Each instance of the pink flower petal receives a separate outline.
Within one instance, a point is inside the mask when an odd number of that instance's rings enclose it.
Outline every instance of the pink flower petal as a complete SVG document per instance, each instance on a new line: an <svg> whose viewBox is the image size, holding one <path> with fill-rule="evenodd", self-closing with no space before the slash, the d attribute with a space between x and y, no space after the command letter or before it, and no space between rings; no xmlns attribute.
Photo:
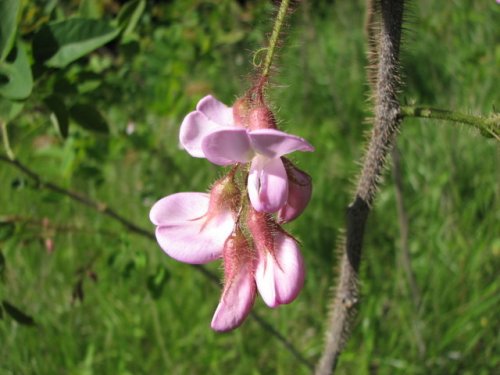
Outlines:
<svg viewBox="0 0 500 375"><path fill-rule="evenodd" d="M253 158L248 179L248 194L253 207L258 211L272 213L278 211L286 203L288 195L288 181L286 172L283 164L280 158L272 159L259 155Z"/></svg>
<svg viewBox="0 0 500 375"><path fill-rule="evenodd" d="M250 312L254 302L256 291L255 282L251 268L252 265L244 264L233 277L225 286L221 299L212 319L211 325L212 329L222 332L231 330L241 325Z"/></svg>
<svg viewBox="0 0 500 375"><path fill-rule="evenodd" d="M194 220L176 224L162 226L158 226L156 230L156 237L160 246L168 255L177 260L182 262L194 264L203 264L215 260L221 256L225 242L232 232L234 228L235 222L234 216L230 210L223 210L207 220L207 216Z"/></svg>
<svg viewBox="0 0 500 375"><path fill-rule="evenodd" d="M252 150L246 129L240 128L234 128L215 131L204 137L202 144L202 150L208 160L217 165L227 165L237 163L244 163L250 161L254 154Z"/></svg>
<svg viewBox="0 0 500 375"><path fill-rule="evenodd" d="M260 251L255 277L258 290L266 304L270 307L276 307L281 304L287 304L292 302L298 295L303 287L305 274L303 260L298 245L294 239L285 233L277 232L275 238L274 255L269 251Z"/></svg>
<svg viewBox="0 0 500 375"><path fill-rule="evenodd" d="M307 206L311 198L312 192L312 186L311 177L306 173L294 166L291 162L287 161L285 164L288 177L288 198L286 203L279 211L277 216L280 223L289 222L293 220L303 212Z"/></svg>
<svg viewBox="0 0 500 375"><path fill-rule="evenodd" d="M187 221L201 218L208 211L210 195L205 193L191 192L183 192L170 195L161 199L152 206L150 213L150 219L153 224L158 225L165 225L180 224Z"/></svg>
<svg viewBox="0 0 500 375"><path fill-rule="evenodd" d="M314 151L314 149L307 141L302 138L273 129L262 129L249 132L250 141L255 151L270 158L276 158L294 151Z"/></svg>
<svg viewBox="0 0 500 375"><path fill-rule="evenodd" d="M206 115L199 111L195 111L188 114L184 119L181 125L179 138L182 145L191 156L201 158L205 157L205 156L202 150L202 141L207 135L217 130L225 128L225 126L210 120Z"/></svg>
<svg viewBox="0 0 500 375"><path fill-rule="evenodd" d="M232 109L216 99L213 96L209 95L201 99L198 103L196 107L197 111L201 112L210 120L221 125L228 126L234 126L233 113Z"/></svg>

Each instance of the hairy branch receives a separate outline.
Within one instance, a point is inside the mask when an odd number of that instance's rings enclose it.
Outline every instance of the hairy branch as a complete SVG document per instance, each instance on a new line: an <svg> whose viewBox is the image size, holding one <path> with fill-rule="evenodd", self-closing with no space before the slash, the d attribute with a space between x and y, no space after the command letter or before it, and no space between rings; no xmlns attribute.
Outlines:
<svg viewBox="0 0 500 375"><path fill-rule="evenodd" d="M340 269L340 273L334 298L330 310L329 319L327 324L325 346L320 360L316 370L316 375L329 375L335 368L339 357L348 337L350 322L354 313L354 307L358 300L358 277L365 224L376 193L378 184L385 162L388 153L392 146L401 120L399 103L397 99L399 84L398 68L399 64L399 52L404 4L404 0L380 0L379 4L375 5L376 1L370 2L374 12L380 7L380 15L381 19L378 40L376 82L373 86L375 92L374 125L360 176L358 182L354 201L349 207L347 213L347 223L346 240L343 247Z"/></svg>
<svg viewBox="0 0 500 375"><path fill-rule="evenodd" d="M69 190L50 182L46 181L37 173L24 164L17 160L12 160L6 156L0 155L0 161L7 163L15 167L35 182L37 186L57 193L67 197L119 222L131 232L156 242L154 234L148 230L144 229L132 222L116 211L112 209L106 204L91 199L79 193ZM252 311L250 315L261 327L277 339L297 360L308 368L312 370L313 366L298 350L289 340L260 315ZM190 265L200 272L217 286L221 284L218 276L201 265Z"/></svg>
<svg viewBox="0 0 500 375"><path fill-rule="evenodd" d="M485 135L493 137L500 142L500 115L495 113L489 117L483 117L471 115L453 111L434 108L421 106L402 106L400 112L401 117L414 117L445 120L464 124L472 126L480 130Z"/></svg>

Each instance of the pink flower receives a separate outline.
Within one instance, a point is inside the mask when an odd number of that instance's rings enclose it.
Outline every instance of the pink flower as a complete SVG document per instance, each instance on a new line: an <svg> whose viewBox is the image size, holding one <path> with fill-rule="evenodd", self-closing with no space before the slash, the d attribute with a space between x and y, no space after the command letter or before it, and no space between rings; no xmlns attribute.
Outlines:
<svg viewBox="0 0 500 375"><path fill-rule="evenodd" d="M254 278L255 264L256 258L254 254L254 250L240 231L238 231L227 240L223 250L224 268L224 289L218 306L214 314L211 324L212 329L219 331L226 331L231 330L241 325L250 312L254 302L256 293L256 287Z"/></svg>
<svg viewBox="0 0 500 375"><path fill-rule="evenodd" d="M281 158L284 163L288 178L288 198L286 203L278 212L277 216L280 223L290 222L299 216L306 208L310 200L312 193L312 184L311 177L306 173L298 168L286 158Z"/></svg>
<svg viewBox="0 0 500 375"><path fill-rule="evenodd" d="M314 149L309 143L302 138L271 128L261 128L261 126L252 126L252 130L237 124L233 117L232 109L210 96L206 96L197 104L197 110L188 114L181 125L180 136L181 143L192 156L206 158L213 163L219 165L227 165L251 162L248 180L248 189L249 197L253 207L258 211L271 213L277 211L285 205L288 197L288 177L280 157L294 151L313 151Z"/></svg>
<svg viewBox="0 0 500 375"><path fill-rule="evenodd" d="M253 237L254 244L258 254L258 260L255 272L255 278L258 290L264 301L270 307L276 307L282 304L287 304L292 302L298 295L303 287L305 274L303 259L300 253L299 247L295 239L289 235L282 229L272 221L269 215L252 210L250 210L248 221L248 227Z"/></svg>
<svg viewBox="0 0 500 375"><path fill-rule="evenodd" d="M265 303L270 307L274 308L280 305L291 303L298 295L303 286L305 273L303 261L297 242L277 225L268 214L258 212L250 208L247 223L253 239L253 246L250 245L240 229L227 240L223 250L224 272L225 277L223 293L211 323L212 328L217 331L227 331L238 327L248 315L254 302L257 289Z"/></svg>
<svg viewBox="0 0 500 375"><path fill-rule="evenodd" d="M179 193L167 196L154 204L150 212L150 219L156 226L156 238L162 249L171 257L182 262L194 264L201 264L209 262L221 257L224 245L234 228L236 218L235 207L235 200L239 198L239 192L234 192L235 186L228 181L231 177L227 177L214 184L210 194L193 192Z"/></svg>

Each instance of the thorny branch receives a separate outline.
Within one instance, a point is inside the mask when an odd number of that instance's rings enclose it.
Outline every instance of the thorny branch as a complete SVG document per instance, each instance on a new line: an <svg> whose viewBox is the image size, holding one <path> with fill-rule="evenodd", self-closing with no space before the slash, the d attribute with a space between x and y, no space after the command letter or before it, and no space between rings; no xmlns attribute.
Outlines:
<svg viewBox="0 0 500 375"><path fill-rule="evenodd" d="M107 204L93 200L79 193L64 188L60 186L45 180L37 173L24 164L17 160L13 160L6 156L0 155L0 161L10 164L19 170L34 181L39 188L47 189L67 197L117 221L131 232L156 242L154 234L130 221L121 214L109 207ZM298 350L293 344L270 323L259 314L251 311L250 315L261 327L273 336L301 363L312 371L313 366ZM220 285L219 277L211 271L200 265L191 265L217 286Z"/></svg>

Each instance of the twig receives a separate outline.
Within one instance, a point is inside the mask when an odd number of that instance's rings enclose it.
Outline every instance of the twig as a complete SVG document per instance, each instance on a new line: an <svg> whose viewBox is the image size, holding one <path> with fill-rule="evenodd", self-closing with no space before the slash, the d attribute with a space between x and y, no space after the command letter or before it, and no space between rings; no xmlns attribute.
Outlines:
<svg viewBox="0 0 500 375"><path fill-rule="evenodd" d="M44 180L41 176L18 160L12 160L5 156L0 155L0 161L5 162L15 167L33 180L40 188L44 188L65 196L119 222L131 232L156 242L154 234L130 221L107 205L101 202L95 201L79 193L66 189L55 184ZM298 351L293 344L289 341L267 321L255 312L252 312L251 315L262 328L267 331L273 336L301 363L310 369L314 366ZM215 285L220 286L220 281L218 276L201 265L190 265L201 273Z"/></svg>
<svg viewBox="0 0 500 375"><path fill-rule="evenodd" d="M322 355L316 369L316 375L330 375L335 368L339 357L348 337L350 322L354 313L353 307L358 303L358 289L357 282L365 224L370 210L370 206L374 199L387 154L393 145L395 136L401 120L399 103L396 96L399 85L398 69L399 63L399 52L404 4L404 0L380 0L381 21L377 58L378 62L377 77L375 88L375 111L374 125L361 173L358 182L354 201L347 210L347 224L346 239L342 255L339 276L335 296L329 310L329 319L327 324L325 344Z"/></svg>
<svg viewBox="0 0 500 375"><path fill-rule="evenodd" d="M478 116L471 115L453 111L421 106L402 106L400 112L401 117L414 117L445 120L464 124L472 126L478 129L485 134L493 137L498 141L500 141L500 115L496 113L487 118Z"/></svg>
<svg viewBox="0 0 500 375"><path fill-rule="evenodd" d="M80 226L55 223L49 221L45 218L41 219L30 217L25 217L17 215L9 215L5 216L0 216L0 224L6 224L10 223L15 224L22 224L31 227L42 227L42 229L46 231L61 232L72 232L86 234L96 234L117 238L118 234L114 232L105 230L91 230Z"/></svg>

